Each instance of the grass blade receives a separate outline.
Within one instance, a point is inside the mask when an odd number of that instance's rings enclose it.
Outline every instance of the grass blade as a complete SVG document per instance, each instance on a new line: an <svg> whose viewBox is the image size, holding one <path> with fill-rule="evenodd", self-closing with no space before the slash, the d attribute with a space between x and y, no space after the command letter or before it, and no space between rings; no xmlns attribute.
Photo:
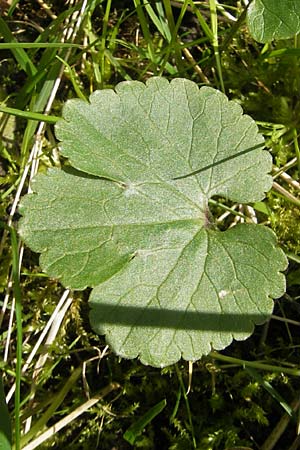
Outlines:
<svg viewBox="0 0 300 450"><path fill-rule="evenodd" d="M275 400L279 403L282 408L286 411L289 416L293 417L294 415L293 410L287 403L284 399L274 388L270 383L265 380L264 379L255 369L249 367L245 367L246 372L260 384L273 398Z"/></svg>
<svg viewBox="0 0 300 450"><path fill-rule="evenodd" d="M16 48L10 47L11 50L15 58L22 68L27 74L29 76L34 76L37 71L36 67L34 65L23 48ZM0 33L3 37L6 42L10 44L17 43L17 41L11 32L5 21L0 17Z"/></svg>
<svg viewBox="0 0 300 450"><path fill-rule="evenodd" d="M0 106L0 112L6 113L9 114L26 119L30 120L34 120L46 122L51 123L56 123L59 119L60 121L60 117L47 115L39 113L28 111L23 111L18 109L2 106Z"/></svg>
<svg viewBox="0 0 300 450"><path fill-rule="evenodd" d="M22 42L13 42L9 43L0 43L0 50L7 49L23 49L28 48L26 49L38 48L36 49L45 48L68 48L73 47L77 48L84 49L84 46L78 44L66 43L54 42L48 43L36 42L32 43Z"/></svg>
<svg viewBox="0 0 300 450"><path fill-rule="evenodd" d="M3 450L10 450L11 448L11 428L10 419L7 406L6 404L3 385L2 381L2 377L0 375L0 419L1 417L0 424L0 449Z"/></svg>
<svg viewBox="0 0 300 450"><path fill-rule="evenodd" d="M15 311L16 317L17 337L16 362L16 380L15 403L15 449L20 450L21 448L20 442L21 434L20 408L21 400L21 378L22 356L22 316L21 293L20 281L19 260L19 247L16 232L14 228L10 227L12 253L12 268L13 290L15 301Z"/></svg>
<svg viewBox="0 0 300 450"><path fill-rule="evenodd" d="M133 424L129 427L123 435L123 438L132 445L134 445L134 443L139 435L142 433L144 428L164 409L167 403L165 399L158 403L148 410L146 414L145 414Z"/></svg>
<svg viewBox="0 0 300 450"><path fill-rule="evenodd" d="M212 32L213 36L212 39L212 43L214 50L215 57L216 63L216 67L219 77L220 85L221 89L225 94L225 89L224 84L222 70L220 55L218 40L218 20L216 4L216 0L209 0L210 5L211 19Z"/></svg>

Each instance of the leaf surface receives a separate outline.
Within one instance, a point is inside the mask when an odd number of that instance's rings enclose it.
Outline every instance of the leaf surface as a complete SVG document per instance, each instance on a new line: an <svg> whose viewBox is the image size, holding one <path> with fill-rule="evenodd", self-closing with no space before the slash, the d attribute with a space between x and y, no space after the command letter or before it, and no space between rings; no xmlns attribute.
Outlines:
<svg viewBox="0 0 300 450"><path fill-rule="evenodd" d="M253 0L248 9L248 23L250 32L256 41L265 43L277 39L286 39L292 37L300 32L300 4L299 0Z"/></svg>
<svg viewBox="0 0 300 450"><path fill-rule="evenodd" d="M99 333L104 334L116 353L128 358L139 357L146 365L163 366L176 362L181 356L188 360L196 360L211 350L224 348L233 338L244 339L253 331L253 324L262 323L272 312L272 299L283 294L285 287L283 271L286 266L286 259L282 251L277 248L274 234L268 229L258 225L241 225L222 233L210 227L208 219L208 201L213 195L225 196L237 202L259 202L272 185L270 155L261 149L263 141L253 120L242 113L240 106L228 100L225 95L211 88L203 87L199 90L196 84L184 79L175 79L170 83L162 78L151 78L146 82L121 82L114 90L96 91L90 98L90 104L79 100L68 101L63 112L64 119L56 125L56 135L61 141L61 153L68 158L74 169L67 171L51 170L45 175L38 176L33 184L33 193L23 199L21 209L23 216L19 233L33 250L41 253L41 266L49 275L60 278L64 285L74 289L94 288L90 297L92 327ZM196 171L194 176L185 176Z"/></svg>

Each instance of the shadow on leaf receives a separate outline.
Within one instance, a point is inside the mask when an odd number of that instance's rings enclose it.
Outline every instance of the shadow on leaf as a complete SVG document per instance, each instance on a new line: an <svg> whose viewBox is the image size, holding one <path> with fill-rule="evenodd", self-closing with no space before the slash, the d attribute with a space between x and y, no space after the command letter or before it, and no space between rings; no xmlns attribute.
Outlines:
<svg viewBox="0 0 300 450"><path fill-rule="evenodd" d="M261 313L249 314L194 312L178 311L171 309L142 308L130 306L125 306L105 304L98 304L91 301L91 307L90 316L92 323L99 325L104 324L109 324L125 326L163 328L189 330L229 332L247 332L255 326L264 323L270 315Z"/></svg>

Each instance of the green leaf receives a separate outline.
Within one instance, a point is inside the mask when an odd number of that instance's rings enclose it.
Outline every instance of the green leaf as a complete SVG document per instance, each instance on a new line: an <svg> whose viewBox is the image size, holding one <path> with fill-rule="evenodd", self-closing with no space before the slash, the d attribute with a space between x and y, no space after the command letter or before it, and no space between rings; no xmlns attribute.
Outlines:
<svg viewBox="0 0 300 450"><path fill-rule="evenodd" d="M253 331L253 324L263 323L272 311L272 301L269 296L278 297L283 293L283 279L277 273L285 264L285 258L275 247L275 240L272 232L260 226L241 225L224 233L202 229L179 249L164 249L134 259L127 269L120 272L106 283L95 288L90 298L92 308L91 323L94 329L100 334L106 334L106 339L117 354L132 358L140 355L142 362L156 366L174 363L182 356L186 360L194 361L209 353L212 347L217 350L222 349L231 343L233 337L239 340L246 339Z"/></svg>
<svg viewBox="0 0 300 450"><path fill-rule="evenodd" d="M292 37L300 32L300 4L299 0L253 0L248 9L248 24L250 32L257 41L265 43L277 39L286 39Z"/></svg>
<svg viewBox="0 0 300 450"><path fill-rule="evenodd" d="M139 419L128 428L123 435L124 439L132 445L134 444L139 435L143 432L144 428L166 407L167 403L165 399L155 405L151 408Z"/></svg>
<svg viewBox="0 0 300 450"><path fill-rule="evenodd" d="M23 216L20 232L24 240L34 251L42 253L40 261L42 268L51 276L60 278L64 285L74 289L94 288L90 297L92 327L99 333L106 334L107 340L117 354L129 358L139 357L143 363L162 367L175 362L181 357L195 361L213 348L222 349L234 339L245 339L253 330L254 324L262 323L272 312L272 298L281 296L285 289L284 271L287 261L283 252L277 248L274 232L259 225L243 224L221 233L210 226L208 202L212 196L224 196L238 202L259 202L271 187L273 178L269 175L272 165L271 156L260 148L263 141L252 118L243 114L240 105L229 101L225 95L209 87L198 88L196 84L184 79L175 79L170 83L162 78L150 78L146 84L131 81L120 83L115 90L96 91L90 98L90 103L79 100L67 101L63 113L64 119L56 124L56 135L61 141L61 153L68 158L73 168L67 171L50 170L47 175L38 176L32 186L34 192L23 199L21 209ZM182 177L196 171L196 175Z"/></svg>

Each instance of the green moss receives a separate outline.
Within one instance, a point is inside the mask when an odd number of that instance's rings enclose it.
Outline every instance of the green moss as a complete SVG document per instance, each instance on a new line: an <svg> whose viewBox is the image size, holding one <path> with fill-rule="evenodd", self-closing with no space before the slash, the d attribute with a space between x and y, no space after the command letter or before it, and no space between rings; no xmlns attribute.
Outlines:
<svg viewBox="0 0 300 450"><path fill-rule="evenodd" d="M272 212L270 216L271 225L278 237L279 243L285 250L299 255L300 249L300 208L292 204L285 199L277 197L273 194L269 194L268 197Z"/></svg>

